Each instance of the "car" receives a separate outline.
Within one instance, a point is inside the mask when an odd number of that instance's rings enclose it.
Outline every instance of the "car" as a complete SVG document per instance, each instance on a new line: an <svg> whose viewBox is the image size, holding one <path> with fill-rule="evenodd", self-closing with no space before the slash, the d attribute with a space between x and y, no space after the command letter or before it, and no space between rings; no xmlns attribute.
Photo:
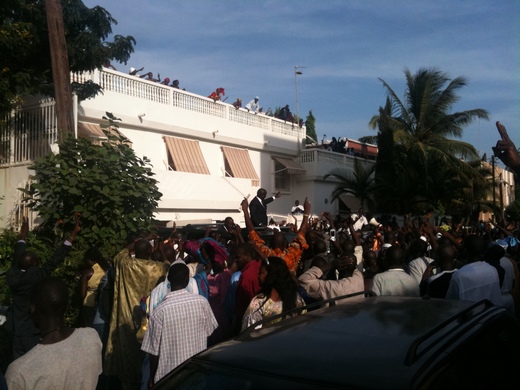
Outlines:
<svg viewBox="0 0 520 390"><path fill-rule="evenodd" d="M348 296L321 302L305 309L306 313L286 318L290 312L270 318L247 329L235 339L214 346L194 356L179 366L158 382L153 389L418 389L487 389L518 385L517 371L520 366L520 325L508 310L485 301L475 303L466 301L401 297L352 297Z"/></svg>

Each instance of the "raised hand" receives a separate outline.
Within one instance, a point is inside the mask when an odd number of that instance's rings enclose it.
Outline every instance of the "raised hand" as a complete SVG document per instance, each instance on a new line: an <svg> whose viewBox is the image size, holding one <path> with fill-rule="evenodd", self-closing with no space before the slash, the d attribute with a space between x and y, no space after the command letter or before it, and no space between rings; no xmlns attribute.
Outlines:
<svg viewBox="0 0 520 390"><path fill-rule="evenodd" d="M515 145L510 138L505 127L497 120L496 125L497 129L502 139L497 142L496 146L492 148L495 156L499 158L505 165L514 170L518 172L520 169L520 156L517 149Z"/></svg>

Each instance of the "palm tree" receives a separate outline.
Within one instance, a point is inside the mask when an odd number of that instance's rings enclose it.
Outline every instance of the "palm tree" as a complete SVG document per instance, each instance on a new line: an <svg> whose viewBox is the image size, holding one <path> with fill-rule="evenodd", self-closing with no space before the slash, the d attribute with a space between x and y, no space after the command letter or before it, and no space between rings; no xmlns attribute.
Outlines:
<svg viewBox="0 0 520 390"><path fill-rule="evenodd" d="M409 70L405 70L406 88L404 100L400 99L394 91L385 81L380 79L387 91L388 96L384 107L380 107L379 114L374 116L370 122L372 128L378 128L378 145L381 161L376 162L376 199L379 205L390 189L388 183L395 189L395 184L404 181L411 182L414 194L405 194L408 198L423 199L431 205L443 200L434 194L428 178L432 171L440 169L442 165L455 173L462 186L468 186L468 182L477 177L479 172L464 161L478 158L477 152L472 145L452 138L460 138L464 128L478 118L488 119L488 114L483 108L451 113L452 106L460 99L456 92L468 83L462 76L450 80L444 72L433 69L420 69L413 76Z"/></svg>
<svg viewBox="0 0 520 390"><path fill-rule="evenodd" d="M351 176L351 171L344 168L336 168L324 176L324 178L333 177L340 181L332 193L332 202L343 194L351 194L360 201L362 209L366 205L370 207L373 198L374 180L373 172L374 174L375 165L372 164L368 167L364 166L362 162L356 158L354 158L354 164Z"/></svg>

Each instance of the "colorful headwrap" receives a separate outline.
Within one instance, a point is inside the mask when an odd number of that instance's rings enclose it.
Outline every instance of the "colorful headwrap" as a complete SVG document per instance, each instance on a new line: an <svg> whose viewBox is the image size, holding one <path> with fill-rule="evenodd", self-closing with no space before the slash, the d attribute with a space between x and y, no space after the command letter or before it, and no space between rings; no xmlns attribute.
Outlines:
<svg viewBox="0 0 520 390"><path fill-rule="evenodd" d="M212 248L214 253L213 257L213 261L221 265L228 259L229 253L225 247L217 241L212 238L202 238L204 239L197 240L185 241L183 247L184 251L194 260L202 264L207 264L207 262L202 255L200 248L203 244L208 245Z"/></svg>

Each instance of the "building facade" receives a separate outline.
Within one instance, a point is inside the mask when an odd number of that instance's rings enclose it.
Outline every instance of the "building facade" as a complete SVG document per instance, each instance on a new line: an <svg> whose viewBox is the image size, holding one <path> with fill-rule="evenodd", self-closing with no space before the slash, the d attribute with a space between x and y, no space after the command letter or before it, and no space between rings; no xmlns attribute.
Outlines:
<svg viewBox="0 0 520 390"><path fill-rule="evenodd" d="M104 92L94 98L74 103L75 136L89 138L96 143L102 142L105 137L103 130L109 123L102 118L109 112L121 120L118 131L128 139L137 156L149 158L163 195L156 212L156 218L169 224L210 223L231 216L238 222L243 220L238 206L244 197L253 198L260 187L265 188L269 195L281 191L282 197L269 205L269 214L278 221L289 218L288 214L296 199L303 203L306 197L311 201L313 213L319 214L324 211L339 212L339 201L331 202L331 195L336 183L331 180L323 180L323 176L339 165L352 172L354 153L340 154L325 150L321 146L311 149L304 148L305 128L262 114L255 114L229 104L109 69L103 69L73 77L74 81L83 82L90 79L102 86ZM58 133L53 99L27 99L22 109L14 111L2 119L0 131L0 184L3 189L0 194L0 226L17 226L22 215L34 217L26 207L20 188L30 185L34 173L28 169L32 161L57 150ZM357 208L359 203L353 197L343 199L350 207ZM364 164L373 164L373 159L362 156ZM352 150L361 148L351 141Z"/></svg>

